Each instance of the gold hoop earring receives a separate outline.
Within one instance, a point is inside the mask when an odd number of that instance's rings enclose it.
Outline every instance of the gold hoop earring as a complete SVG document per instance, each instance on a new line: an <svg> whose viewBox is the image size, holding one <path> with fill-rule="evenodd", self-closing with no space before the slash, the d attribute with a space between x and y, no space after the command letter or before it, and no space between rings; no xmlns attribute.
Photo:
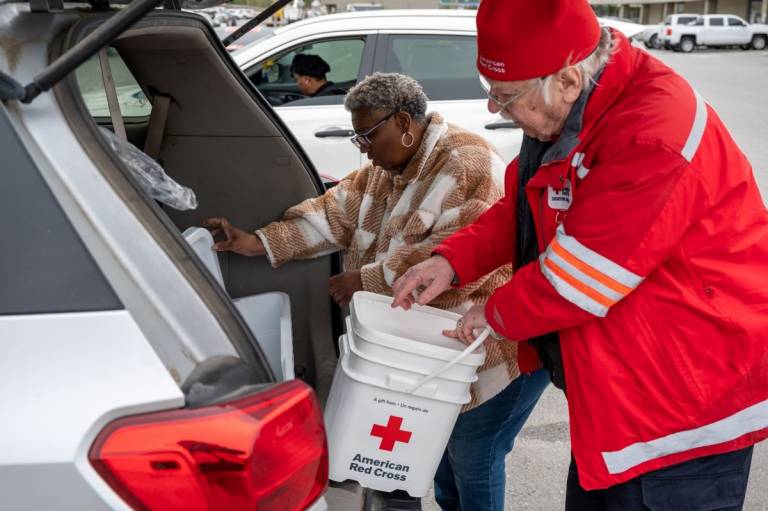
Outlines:
<svg viewBox="0 0 768 511"><path fill-rule="evenodd" d="M401 143L404 147L408 148L412 147L415 141L415 136L409 131L410 132L404 133L401 137ZM410 142L406 144L405 139L406 135L410 135Z"/></svg>

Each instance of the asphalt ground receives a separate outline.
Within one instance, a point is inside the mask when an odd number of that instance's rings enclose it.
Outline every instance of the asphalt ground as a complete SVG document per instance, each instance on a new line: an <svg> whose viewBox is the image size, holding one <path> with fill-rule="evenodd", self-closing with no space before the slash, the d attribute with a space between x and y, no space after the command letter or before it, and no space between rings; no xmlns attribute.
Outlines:
<svg viewBox="0 0 768 511"><path fill-rule="evenodd" d="M685 77L716 110L752 163L764 200L768 200L768 52L717 50L682 54L666 51L651 52ZM562 393L549 386L517 440L514 450L507 458L507 477L505 510L562 510L564 506L564 490L570 454L568 419L565 399ZM755 447L745 509L751 511L768 510L768 441ZM431 497L423 500L423 508L428 511L439 510Z"/></svg>

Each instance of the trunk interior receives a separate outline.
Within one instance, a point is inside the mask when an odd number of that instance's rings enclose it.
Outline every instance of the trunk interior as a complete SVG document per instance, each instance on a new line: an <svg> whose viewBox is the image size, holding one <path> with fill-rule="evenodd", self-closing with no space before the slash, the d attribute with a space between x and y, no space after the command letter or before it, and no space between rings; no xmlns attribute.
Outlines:
<svg viewBox="0 0 768 511"><path fill-rule="evenodd" d="M194 211L179 211L161 205L162 211L180 233L210 217L226 217L233 225L251 231L281 217L287 208L322 193L322 183L290 134L245 76L238 70L209 26L199 16L159 11L148 16L111 43L148 99L160 94L171 97L157 160L169 176L195 191L199 205ZM251 258L221 252L218 256L227 293L234 299L267 292L283 291L290 297L295 374L315 388L321 401L325 401L336 363L334 308L328 294L328 281L334 264L331 256L309 261L293 262L274 270L264 258ZM147 119L125 119L128 139L139 148L143 147L149 123ZM103 14L82 19L76 31L80 40L103 20ZM95 118L100 126L111 128L111 119Z"/></svg>

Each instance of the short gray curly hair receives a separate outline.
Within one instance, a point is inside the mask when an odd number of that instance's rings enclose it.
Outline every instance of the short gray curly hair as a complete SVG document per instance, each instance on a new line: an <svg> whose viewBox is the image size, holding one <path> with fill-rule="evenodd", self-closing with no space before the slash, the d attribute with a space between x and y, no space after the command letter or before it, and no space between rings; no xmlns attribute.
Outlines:
<svg viewBox="0 0 768 511"><path fill-rule="evenodd" d="M376 109L406 112L415 120L420 122L425 120L428 99L420 84L412 78L398 73L374 73L363 80L351 89L345 97L344 105L347 110L351 112L363 109Z"/></svg>

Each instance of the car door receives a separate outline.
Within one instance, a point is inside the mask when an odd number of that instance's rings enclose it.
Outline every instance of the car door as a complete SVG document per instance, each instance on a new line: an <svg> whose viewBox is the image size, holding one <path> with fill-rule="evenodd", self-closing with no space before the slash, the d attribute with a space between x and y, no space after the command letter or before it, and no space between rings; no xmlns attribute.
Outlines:
<svg viewBox="0 0 768 511"><path fill-rule="evenodd" d="M727 33L726 35L727 30L725 26L725 18L717 16L719 17L710 17L707 21L708 23L704 30L705 36L704 43L708 45L715 45L728 44L727 40L728 38Z"/></svg>
<svg viewBox="0 0 768 511"><path fill-rule="evenodd" d="M348 34L336 37L324 34L319 34L295 44L276 50L245 71L251 80L275 108L278 114L295 136L321 176L327 179L338 180L361 165L361 153L348 141L353 134L350 114L343 107L344 94L307 98L300 94L291 75L290 66L293 59L298 53L318 55L328 63L331 69L326 79L334 82L340 90L347 90L371 72L373 55L376 42L376 34Z"/></svg>
<svg viewBox="0 0 768 511"><path fill-rule="evenodd" d="M727 19L728 33L731 44L748 44L751 40L751 34L747 23L743 20L735 16L729 16Z"/></svg>
<svg viewBox="0 0 768 511"><path fill-rule="evenodd" d="M510 161L518 154L523 132L512 122L503 120L498 114L491 114L487 108L487 97L479 81L479 76L475 66L476 58L476 35L470 32L438 33L391 33L382 34L378 43L374 66L377 71L402 73L412 77L419 82L430 100L428 107L430 111L440 112L446 120L484 137L496 146L505 161Z"/></svg>

